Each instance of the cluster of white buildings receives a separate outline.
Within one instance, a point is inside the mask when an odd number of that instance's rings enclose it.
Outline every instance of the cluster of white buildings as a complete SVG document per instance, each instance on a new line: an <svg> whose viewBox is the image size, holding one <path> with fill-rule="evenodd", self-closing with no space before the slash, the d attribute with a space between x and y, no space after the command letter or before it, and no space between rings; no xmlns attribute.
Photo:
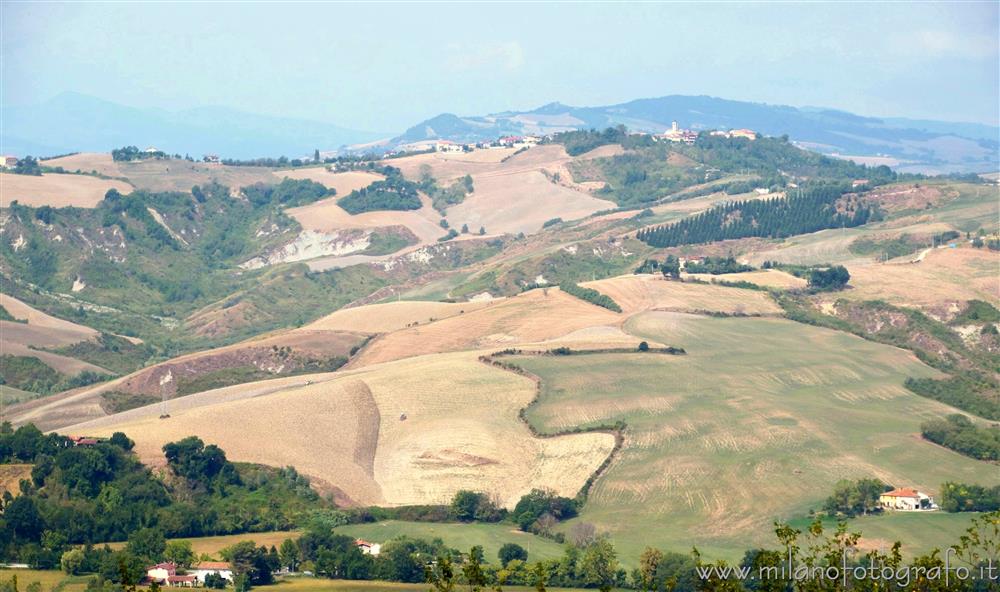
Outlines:
<svg viewBox="0 0 1000 592"><path fill-rule="evenodd" d="M204 586L206 578L212 573L232 584L233 579L233 570L231 564L224 562L201 562L193 565L182 573L178 573L178 564L171 562L165 562L148 567L146 579L149 583L155 582L161 586L172 587L189 587Z"/></svg>
<svg viewBox="0 0 1000 592"><path fill-rule="evenodd" d="M755 131L748 129L735 129L726 131L716 130L710 132L710 136L719 136L729 138L745 138L751 140L755 140L758 136Z"/></svg>
<svg viewBox="0 0 1000 592"><path fill-rule="evenodd" d="M463 143L440 139L411 146L410 150L432 150L438 152L471 152L476 150L500 148L522 148L534 146L541 142L543 138L536 136L503 136L494 141L485 141L470 143Z"/></svg>
<svg viewBox="0 0 1000 592"><path fill-rule="evenodd" d="M678 123L673 121L670 129L661 134L655 134L653 138L659 141L682 142L680 143L692 144L697 140L699 133L694 130L679 128ZM730 130L716 130L709 132L709 135L714 136L730 138L745 138L752 141L757 139L758 135L755 131L748 129L734 129Z"/></svg>

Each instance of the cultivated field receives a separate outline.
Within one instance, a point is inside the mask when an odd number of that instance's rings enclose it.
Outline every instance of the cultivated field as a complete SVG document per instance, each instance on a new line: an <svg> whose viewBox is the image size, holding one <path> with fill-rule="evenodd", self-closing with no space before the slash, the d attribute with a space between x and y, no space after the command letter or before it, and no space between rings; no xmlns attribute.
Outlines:
<svg viewBox="0 0 1000 592"><path fill-rule="evenodd" d="M94 173L111 177L120 177L124 176L118 162L114 161L110 153L102 153L84 152L58 158L45 160L39 163L45 166L56 167L62 166L65 170L73 172Z"/></svg>
<svg viewBox="0 0 1000 592"><path fill-rule="evenodd" d="M101 201L108 190L115 189L124 194L132 191L132 187L127 183L117 180L108 180L86 175L49 173L39 176L0 173L0 206L7 207L13 200L21 204L34 207L46 206L59 207L72 206L86 208L93 208Z"/></svg>
<svg viewBox="0 0 1000 592"><path fill-rule="evenodd" d="M782 310L763 292L702 284L686 283L666 280L661 275L638 274L615 277L581 284L607 295L618 303L627 315L646 310L703 311L750 314L779 314Z"/></svg>
<svg viewBox="0 0 1000 592"><path fill-rule="evenodd" d="M361 171L352 171L336 173L330 171L323 167L313 167L274 171L273 174L280 179L285 177L293 179L308 179L321 184L336 191L335 198L344 197L353 191L361 189L376 181L384 179L383 175Z"/></svg>
<svg viewBox="0 0 1000 592"><path fill-rule="evenodd" d="M384 333L403 329L412 325L424 324L480 309L491 303L486 301L452 303L427 301L396 301L358 307L342 309L315 321L304 327L303 330L348 331L371 333Z"/></svg>
<svg viewBox="0 0 1000 592"><path fill-rule="evenodd" d="M806 280L776 269L769 269L757 271L717 275L705 274L684 274L684 277L690 277L704 281L713 282L748 282L759 286L786 289L804 288L807 284Z"/></svg>
<svg viewBox="0 0 1000 592"><path fill-rule="evenodd" d="M0 320L0 353L8 355L35 357L52 368L67 375L74 375L86 370L104 373L108 371L92 364L66 356L38 350L33 348L57 348L96 338L99 334L96 330L45 314L6 294L0 294L0 303L15 319L28 321L20 322Z"/></svg>
<svg viewBox="0 0 1000 592"><path fill-rule="evenodd" d="M448 502L457 489L473 489L493 493L507 506L534 487L550 487L564 495L573 495L610 451L614 440L608 434L582 434L549 439L533 438L516 413L531 399L534 387L529 379L480 363L473 352L420 357L338 374L302 376L297 384L282 378L282 387L268 393L269 381L188 396L171 403L170 418L161 420L158 405L71 427L66 432L105 435L121 430L136 440L139 457L151 464L162 463L162 445L194 433L222 447L232 459L278 466L293 465L321 488L335 492L343 503L399 505ZM270 445L262 446L247 433L268 433ZM239 417L241 421L219 421L223 417Z"/></svg>
<svg viewBox="0 0 1000 592"><path fill-rule="evenodd" d="M953 410L908 392L901 384L907 376L933 376L937 374L903 350L870 343L852 336L777 319L720 319L654 311L630 318L625 329L640 337L686 348L687 356L621 354L513 358L515 362L542 377L543 391L540 403L529 411L529 421L542 429L553 430L620 420L628 422L624 449L593 489L580 519L612 533L623 557L637 557L646 543L685 553L693 543L708 555L737 559L747 547L774 543L771 522L776 518L794 518L820 506L838 479L874 476L898 486L914 486L934 494L946 479L998 485L1000 474L981 463L920 440L919 423Z"/></svg>
<svg viewBox="0 0 1000 592"><path fill-rule="evenodd" d="M248 166L228 166L216 163L193 162L173 159L169 160L153 160L118 163L122 175L138 188L153 191L190 191L192 186L215 182L236 189L256 183L272 184L276 181L271 168Z"/></svg>
<svg viewBox="0 0 1000 592"><path fill-rule="evenodd" d="M91 576L68 576L60 570L7 569L0 569L0 582L10 582L13 576L17 578L17 589L22 590L34 583L39 583L43 591L57 590L64 592L81 592L86 589L87 583Z"/></svg>
<svg viewBox="0 0 1000 592"><path fill-rule="evenodd" d="M901 541L903 554L910 557L929 553L936 549L944 549L957 543L978 513L969 512L957 513L936 512L932 513L917 513L900 512L874 516L861 516L848 521L848 531L861 533L862 537L858 545L863 549L879 549L889 553L894 542ZM794 527L804 531L811 521L804 518L790 522ZM835 521L829 520L825 522L824 528L836 529Z"/></svg>
<svg viewBox="0 0 1000 592"><path fill-rule="evenodd" d="M495 171L501 166L501 162L515 153L517 149L507 148L479 150L469 153L431 153L386 160L382 163L401 169L404 176L412 180L418 180L424 166L429 167L432 175L440 182L447 182L466 175Z"/></svg>
<svg viewBox="0 0 1000 592"><path fill-rule="evenodd" d="M613 202L597 199L579 191L555 183L537 170L520 172L473 176L475 191L461 203L448 209L448 219L452 226L459 227L464 223L474 230L482 226L489 234L512 233L534 233L541 229L545 221L558 217L568 220L583 218L595 212L615 207Z"/></svg>
<svg viewBox="0 0 1000 592"><path fill-rule="evenodd" d="M483 308L428 324L405 329L377 338L369 344L353 363L357 366L365 365L412 356L446 351L500 349L524 343L533 343L552 339L588 327L619 324L622 319L620 315L565 294L557 288L532 290L508 299L492 302Z"/></svg>
<svg viewBox="0 0 1000 592"><path fill-rule="evenodd" d="M474 545L483 545L485 561L496 564L498 562L497 555L500 547L508 543L515 543L526 549L529 554L528 561L552 559L562 557L564 547L552 540L521 531L515 526L509 523L494 524L480 523L475 524L407 522L390 520L374 523L349 525L336 528L336 532L369 541L381 543L401 535L429 540L439 538L448 546L466 552Z"/></svg>

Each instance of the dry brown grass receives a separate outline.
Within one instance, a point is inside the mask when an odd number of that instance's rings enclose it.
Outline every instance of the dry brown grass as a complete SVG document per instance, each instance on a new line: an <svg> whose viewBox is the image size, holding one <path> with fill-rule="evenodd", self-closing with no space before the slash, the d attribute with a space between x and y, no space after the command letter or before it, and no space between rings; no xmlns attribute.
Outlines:
<svg viewBox="0 0 1000 592"><path fill-rule="evenodd" d="M941 248L929 251L922 261L916 263L898 262L848 265L853 289L839 293L838 297L862 300L880 299L895 304L932 310L972 299L978 299L993 303L1000 301L1000 253L981 249L963 248Z"/></svg>
<svg viewBox="0 0 1000 592"><path fill-rule="evenodd" d="M20 494L20 481L26 479L30 480L33 465L29 464L0 464L0 495L5 492L11 493L11 495L16 496Z"/></svg>
<svg viewBox="0 0 1000 592"><path fill-rule="evenodd" d="M384 333L398 330L417 324L423 324L470 312L487 306L488 302L484 301L453 303L426 301L398 301L357 307L339 310L304 327L303 330L330 330L372 333Z"/></svg>
<svg viewBox="0 0 1000 592"><path fill-rule="evenodd" d="M618 303L627 315L647 310L702 311L751 314L779 314L782 310L763 292L718 286L670 281L655 275L628 275L582 284L609 296Z"/></svg>
<svg viewBox="0 0 1000 592"><path fill-rule="evenodd" d="M563 293L556 288L534 290L500 301L495 301L480 309L425 325L404 329L378 338L369 345L353 363L358 366L437 352L502 348L520 344L546 341L584 328L605 325L616 325L622 321L621 316Z"/></svg>
<svg viewBox="0 0 1000 592"><path fill-rule="evenodd" d="M516 412L532 398L535 386L531 380L481 363L473 352L420 357L341 373L305 377L315 382L271 386L270 381L186 397L170 410L170 419L157 419L157 409L139 410L71 427L70 432L103 435L122 429L136 440L139 457L151 464L162 464L161 445L193 433L224 448L231 459L279 466L292 465L323 487L340 492L341 501L368 504L446 503L458 488L491 492L509 506L533 487L550 487L565 495L574 494L610 451L614 439L607 434L588 434L548 439L533 438ZM265 441L247 434L268 434ZM267 392L247 394L247 389Z"/></svg>
<svg viewBox="0 0 1000 592"><path fill-rule="evenodd" d="M24 205L35 207L45 206L62 207L72 206L86 208L93 208L103 199L106 192L113 188L122 193L129 193L133 189L130 185L121 181L101 179L93 176L70 174L46 174L39 176L0 173L0 203L5 207L15 200Z"/></svg>
<svg viewBox="0 0 1000 592"><path fill-rule="evenodd" d="M17 424L33 422L42 429L48 430L105 417L107 413L101 405L103 392L116 391L174 397L176 382L179 378L193 378L212 371L258 364L263 360L270 360L267 350L287 348L296 356L324 359L340 356L347 357L351 348L362 341L364 336L357 332L321 329L311 326L287 331L281 331L218 348L187 354L142 369L111 381L60 395L32 401L12 407L8 416ZM284 377L274 384L300 384L307 380L299 377ZM47 357L55 355L25 349L30 354L49 364ZM106 371L88 364L83 369ZM70 358L64 358L70 362L84 364ZM172 402L171 406L184 404ZM274 369L270 363L264 366Z"/></svg>

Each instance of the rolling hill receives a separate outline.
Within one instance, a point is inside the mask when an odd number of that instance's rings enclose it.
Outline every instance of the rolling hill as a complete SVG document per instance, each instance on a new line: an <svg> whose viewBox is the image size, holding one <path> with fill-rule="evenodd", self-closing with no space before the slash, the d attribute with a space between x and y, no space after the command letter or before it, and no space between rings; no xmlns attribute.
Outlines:
<svg viewBox="0 0 1000 592"><path fill-rule="evenodd" d="M533 110L464 117L444 114L417 124L392 141L397 144L437 138L461 141L493 139L499 134L548 134L561 131L609 127L621 124L638 131L661 133L675 121L682 127L697 130L747 128L772 136L786 135L801 145L823 153L847 156L889 156L899 161L898 170L919 170L973 172L991 172L998 168L1000 130L994 127L973 124L864 117L838 110L795 107L736 101L706 96L671 95L657 98L639 99L616 105L589 107L575 107L553 102Z"/></svg>

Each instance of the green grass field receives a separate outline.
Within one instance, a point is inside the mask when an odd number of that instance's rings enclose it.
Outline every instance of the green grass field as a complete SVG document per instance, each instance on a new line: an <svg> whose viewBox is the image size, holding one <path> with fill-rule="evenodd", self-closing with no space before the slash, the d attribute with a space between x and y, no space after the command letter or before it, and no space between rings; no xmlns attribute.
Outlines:
<svg viewBox="0 0 1000 592"><path fill-rule="evenodd" d="M624 328L635 335L687 349L687 356L630 356L610 354L585 356L515 357L510 360L539 375L544 386L539 404L529 410L528 420L545 432L622 420L628 422L624 449L594 487L580 518L613 535L623 562L633 566L646 544L685 553L695 544L706 556L737 559L751 546L775 544L772 522L800 517L820 507L838 479L874 476L896 486L915 486L934 495L943 481L954 480L994 485L1000 482L996 468L924 442L918 435L922 420L948 413L951 409L911 393L901 386L906 376L932 376L936 373L903 350L871 343L850 335L778 319L719 319L653 311L630 319ZM883 534L912 541L945 534L943 530L917 528L919 518L937 519L923 513L899 520Z"/></svg>
<svg viewBox="0 0 1000 592"><path fill-rule="evenodd" d="M388 591L425 591L429 588L428 584L410 584L375 581L350 581L308 577L287 577L278 580L275 584L256 588L260 590L269 590L275 592L365 592ZM48 592L57 588L61 592L82 592L91 576L68 576L59 570L0 569L0 582L9 582L16 575L19 590L23 590L29 585L35 582L41 583L42 592ZM535 589L521 586L505 586L504 590L511 592L528 592ZM561 588L548 588L552 590L563 590L571 592L579 589ZM457 586L455 590L468 590L467 586Z"/></svg>
<svg viewBox="0 0 1000 592"><path fill-rule="evenodd" d="M270 590L276 592L318 592L322 591L339 592L409 591L417 591L426 592L429 588L429 584L409 584L389 582L332 580L320 578L302 577L286 578L271 586L256 588L260 590ZM536 589L519 586L504 586L504 590L510 592L530 592ZM570 592L579 589L561 588L547 588L551 590L562 590ZM456 586L456 591L470 590L468 586Z"/></svg>
<svg viewBox="0 0 1000 592"><path fill-rule="evenodd" d="M57 588L62 592L79 592L85 589L90 576L69 576L62 572L57 570L6 569L0 569L0 582L10 582L12 577L17 576L17 590L24 590L33 583L39 583L43 592L47 592Z"/></svg>
<svg viewBox="0 0 1000 592"><path fill-rule="evenodd" d="M860 543L865 548L874 548L889 551L896 540L903 542L902 551L904 555L911 556L928 553L936 549L942 550L950 546L955 546L978 513L955 513L935 512L929 513L896 512L880 515L871 515L847 520L848 531L862 534ZM813 520L803 518L791 521L791 526L804 531ZM824 520L824 527L836 528L836 520Z"/></svg>
<svg viewBox="0 0 1000 592"><path fill-rule="evenodd" d="M495 524L428 523L396 521L384 521L382 522L350 525L336 528L336 532L371 541L381 543L400 535L431 540L439 537L446 546L466 552L474 545L483 545L486 561L496 563L499 548L506 543L517 543L529 552L529 561L544 559L554 559L562 556L563 550L561 545L548 539L519 531L516 526L508 523Z"/></svg>

